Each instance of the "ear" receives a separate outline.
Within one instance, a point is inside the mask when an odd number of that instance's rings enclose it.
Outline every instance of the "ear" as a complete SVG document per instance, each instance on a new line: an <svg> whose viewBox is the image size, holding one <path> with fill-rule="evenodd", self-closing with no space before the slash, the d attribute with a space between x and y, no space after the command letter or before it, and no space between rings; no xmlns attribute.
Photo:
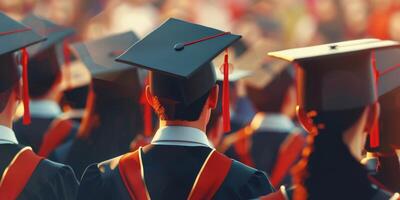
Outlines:
<svg viewBox="0 0 400 200"><path fill-rule="evenodd" d="M374 128L376 126L379 119L380 113L380 106L379 102L375 102L375 103L370 106L369 106L368 114L365 128L365 132L370 133Z"/></svg>
<svg viewBox="0 0 400 200"><path fill-rule="evenodd" d="M148 85L146 85L145 90L146 99L150 106L151 105L153 108L153 95L151 93L150 86Z"/></svg>
<svg viewBox="0 0 400 200"><path fill-rule="evenodd" d="M296 108L296 113L299 121L302 126L308 133L313 134L317 134L318 130L313 122L312 118L309 117L318 113L312 113L317 111L312 111L308 113L302 108L303 107L297 106Z"/></svg>
<svg viewBox="0 0 400 200"><path fill-rule="evenodd" d="M208 107L212 109L215 109L217 107L218 101L219 87L220 86L216 84L211 90L208 98Z"/></svg>
<svg viewBox="0 0 400 200"><path fill-rule="evenodd" d="M23 90L22 83L22 79L19 80L14 89L15 94L16 92L16 97L18 101L22 101L23 97Z"/></svg>

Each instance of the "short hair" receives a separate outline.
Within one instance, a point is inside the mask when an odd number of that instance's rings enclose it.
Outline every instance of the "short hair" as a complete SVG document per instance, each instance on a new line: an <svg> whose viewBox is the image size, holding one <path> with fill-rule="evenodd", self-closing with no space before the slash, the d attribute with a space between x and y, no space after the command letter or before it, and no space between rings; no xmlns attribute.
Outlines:
<svg viewBox="0 0 400 200"><path fill-rule="evenodd" d="M35 99L40 98L47 94L54 85L61 77L61 70L57 59L56 48L52 47L36 55L29 60L28 74L29 84L29 93L31 97Z"/></svg>
<svg viewBox="0 0 400 200"><path fill-rule="evenodd" d="M253 105L257 111L262 112L281 112L282 107L289 88L293 85L294 81L293 77L290 73L289 69L286 69L267 85L261 89L248 85L246 89L247 89L248 96L253 103Z"/></svg>
<svg viewBox="0 0 400 200"><path fill-rule="evenodd" d="M12 90L18 82L19 78L19 70L18 70L16 62L15 57L12 53L0 56L0 75L6 75L5 77L1 76L0 85L0 112L1 114L4 110L9 100L11 93Z"/></svg>
<svg viewBox="0 0 400 200"><path fill-rule="evenodd" d="M153 98L153 108L155 112L159 117L160 119L165 120L169 120L173 121L175 120L190 121L194 121L198 120L200 116L204 106L210 94L211 89L202 96L189 105L185 105L182 103L177 103L174 101L166 98L162 98L155 96Z"/></svg>

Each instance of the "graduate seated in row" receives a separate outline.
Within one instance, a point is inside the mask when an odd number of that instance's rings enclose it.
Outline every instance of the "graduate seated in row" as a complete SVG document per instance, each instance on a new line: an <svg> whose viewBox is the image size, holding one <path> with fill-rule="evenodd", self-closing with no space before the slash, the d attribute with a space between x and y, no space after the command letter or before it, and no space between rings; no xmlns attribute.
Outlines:
<svg viewBox="0 0 400 200"><path fill-rule="evenodd" d="M277 62L272 62L259 67L254 73L255 75L247 80L247 93L256 111L257 111L251 122L240 130L225 138L223 143L221 149L227 155L257 169L265 171L270 177L271 183L276 187L282 184L290 184L290 175L289 170L298 159L305 144L305 139L292 119L295 113L295 95L294 80L291 69L287 63Z"/></svg>
<svg viewBox="0 0 400 200"><path fill-rule="evenodd" d="M32 27L35 32L47 37L46 41L32 46L27 49L30 56L28 72L29 80L29 93L32 99L31 104L32 123L28 126L22 125L22 120L19 120L14 124L17 138L21 143L32 147L35 152L42 156L49 157L54 148L71 138L76 134L79 124L71 121L65 122L59 125L59 121L56 120L62 115L62 111L58 103L62 97L63 91L61 86L62 80L61 68L62 62L63 42L67 37L72 35L75 32L71 29L57 25L45 19L33 15L29 15L21 21L26 25ZM50 126L60 126L62 130L65 127L71 127L69 132L64 133L60 138L60 133L56 133L48 131Z"/></svg>
<svg viewBox="0 0 400 200"><path fill-rule="evenodd" d="M29 124L29 98L27 76L28 55L25 48L46 39L40 36L31 29L13 20L0 12L0 158L0 171L1 175L0 186L0 199L28 199L75 200L78 187L78 183L71 168L67 166L53 162L38 156L34 153L30 147L19 144L15 134L12 129L13 117L20 102L23 97L25 112L23 120L24 124ZM21 71L23 76L23 83L21 80ZM35 132L30 132L30 134L35 134Z"/></svg>
<svg viewBox="0 0 400 200"><path fill-rule="evenodd" d="M273 189L264 173L233 160L215 151L206 136L206 128L211 112L217 105L219 88L216 84L215 70L210 61L233 43L238 40L240 36L175 19L169 19L157 29L135 44L122 55L118 57L117 61L145 68L150 70L150 80L146 90L147 99L160 119L160 125L150 145L144 146L135 151L102 163L89 166L82 179L82 183L79 192L78 199L251 199L270 193Z"/></svg>
<svg viewBox="0 0 400 200"><path fill-rule="evenodd" d="M63 145L55 151L56 157L61 162L70 165L75 171L79 178L82 174L88 165L110 159L130 151L130 144L134 137L142 131L143 123L139 98L142 91L138 76L137 68L123 63L118 63L114 59L132 44L138 40L137 36L132 32L126 32L87 42L72 44L72 49L83 62L90 73L92 77L86 111L76 138Z"/></svg>
<svg viewBox="0 0 400 200"><path fill-rule="evenodd" d="M264 199L377 199L382 200L399 199L399 194L393 194L381 188L371 180L365 167L360 162L363 157L363 152L367 137L369 132L372 143L376 143L379 136L371 133L379 115L379 104L377 94L377 76L372 52L376 49L399 46L399 43L392 41L384 41L377 39L364 39L297 49L292 49L270 53L269 55L300 64L297 69L298 103L297 114L302 124L309 132L308 146L303 153L304 157L294 169L294 176L295 184L293 189L282 188L278 192L268 196Z"/></svg>

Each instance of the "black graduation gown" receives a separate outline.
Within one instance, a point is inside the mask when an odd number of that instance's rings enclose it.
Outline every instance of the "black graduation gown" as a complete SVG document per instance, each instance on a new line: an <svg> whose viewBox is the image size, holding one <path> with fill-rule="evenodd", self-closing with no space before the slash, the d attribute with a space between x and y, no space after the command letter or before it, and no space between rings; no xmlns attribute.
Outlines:
<svg viewBox="0 0 400 200"><path fill-rule="evenodd" d="M18 141L20 144L32 147L32 148L34 152L38 152L39 149L42 143L43 137L50 125L56 118L50 117L36 117L32 116L31 119L31 124L27 126L22 124L22 119L19 120L14 123L13 128ZM74 122L73 128L71 130L69 136L64 140L67 141L73 139L75 136L79 127L78 123Z"/></svg>
<svg viewBox="0 0 400 200"><path fill-rule="evenodd" d="M271 174L274 166L276 162L279 151L281 145L289 135L289 132L278 132L262 130L258 130L260 131L255 131L249 140L251 140L250 155L255 166L255 168L266 172L267 174ZM230 146L225 153L227 156L237 160L240 160L238 155L235 150L234 146ZM288 176L283 180L282 184L290 184L290 176Z"/></svg>
<svg viewBox="0 0 400 200"><path fill-rule="evenodd" d="M149 145L143 148L142 160L144 167L145 181L152 200L167 199L186 199L189 194L196 177L207 156L211 152L212 148L202 147L172 146L165 145ZM78 196L79 200L88 199L130 199L128 193L120 176L118 169L118 161L120 157L102 163L98 165L94 164L88 167L83 177ZM214 197L214 199L252 199L272 192L273 189L268 179L264 173L234 161L226 178Z"/></svg>
<svg viewBox="0 0 400 200"><path fill-rule="evenodd" d="M72 200L76 199L76 195L78 190L79 185L74 173L70 167L44 159L37 166L22 192L17 199L19 200L23 200L27 199L32 200L36 199L45 200ZM15 144L0 144L0 172L3 174L6 168L14 157L23 147L19 145Z"/></svg>

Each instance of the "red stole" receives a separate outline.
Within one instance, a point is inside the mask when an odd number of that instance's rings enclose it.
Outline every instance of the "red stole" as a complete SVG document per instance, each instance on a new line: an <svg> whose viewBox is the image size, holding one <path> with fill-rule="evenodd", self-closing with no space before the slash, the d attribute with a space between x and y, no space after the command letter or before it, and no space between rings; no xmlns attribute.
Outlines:
<svg viewBox="0 0 400 200"><path fill-rule="evenodd" d="M73 124L71 120L65 119L63 119L54 121L45 134L42 143L38 152L38 155L45 157L47 157L65 140L68 136L73 126Z"/></svg>
<svg viewBox="0 0 400 200"><path fill-rule="evenodd" d="M208 156L196 178L188 198L190 200L205 199L203 200L211 199L219 189L228 173L232 164L232 160L220 153L213 150ZM144 177L144 173L141 156L141 147L137 151L124 155L119 162L119 170L122 180L132 200L150 200L150 196L146 187Z"/></svg>
<svg viewBox="0 0 400 200"><path fill-rule="evenodd" d="M0 183L0 199L16 199L23 190L28 182L31 176L35 170L37 166L43 158L38 156L34 154L30 147L25 147L18 152L3 173Z"/></svg>

